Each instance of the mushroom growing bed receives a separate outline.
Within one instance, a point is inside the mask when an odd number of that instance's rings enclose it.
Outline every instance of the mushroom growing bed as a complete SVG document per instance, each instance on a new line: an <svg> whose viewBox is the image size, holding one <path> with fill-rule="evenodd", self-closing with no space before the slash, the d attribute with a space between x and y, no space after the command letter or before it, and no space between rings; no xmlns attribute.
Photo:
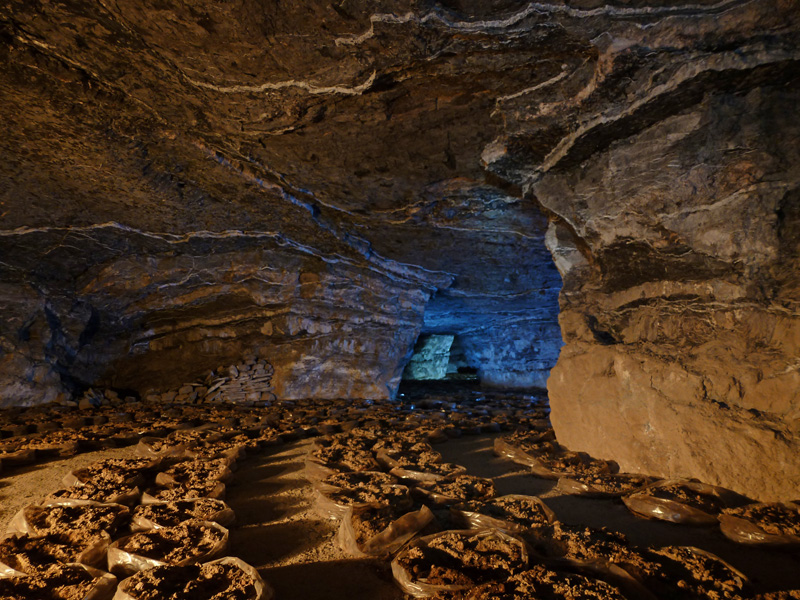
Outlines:
<svg viewBox="0 0 800 600"><path fill-rule="evenodd" d="M0 544L0 559L13 577L4 582L9 594L39 594L45 580L56 581L52 565L64 566L65 598L78 597L104 576L99 592L116 589L122 600L156 600L165 594L194 599L205 588L227 599L266 600L270 597L311 600L397 600L411 596L471 600L523 598L533 590L547 598L570 598L569 594L634 600L645 592L659 600L702 597L749 598L799 589L800 559L793 553L727 539L718 525L691 526L638 516L622 502L636 497L675 502L724 521L725 516L755 523L765 532L795 535L795 504L767 506L752 503L726 509L727 491L694 482L651 482L645 477L618 475L620 482L602 486L614 474L612 465L567 453L541 423L547 404L543 398L506 394L482 394L479 402L465 392L443 412L439 402L430 411L401 402L287 402L245 409L234 404L165 405L156 410L138 402L124 408L137 417L150 442L41 460L42 469L4 472L10 497L30 498L24 505L2 512L16 534ZM505 432L468 434L442 428L443 413L461 421L496 411L506 414ZM610 494L577 494L535 468L545 463L564 471L571 481L597 485ZM234 431L250 440L270 439L270 444L252 443L235 459L209 450ZM334 414L353 423L346 431L321 430L314 425ZM77 571L68 566L83 560L101 571ZM400 476L396 459L418 475ZM587 465L601 465L608 473L586 474ZM198 420L206 423L200 431L191 433ZM536 458L536 464L524 464L525 455ZM144 415L160 413L158 423ZM122 497L128 505L108 503ZM151 437L158 424L162 437ZM360 463L342 459L358 455Z"/></svg>

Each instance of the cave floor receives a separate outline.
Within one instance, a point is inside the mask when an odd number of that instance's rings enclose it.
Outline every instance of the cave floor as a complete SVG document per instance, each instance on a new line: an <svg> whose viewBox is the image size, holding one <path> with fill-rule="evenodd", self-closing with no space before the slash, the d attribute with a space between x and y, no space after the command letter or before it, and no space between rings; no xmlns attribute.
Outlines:
<svg viewBox="0 0 800 600"><path fill-rule="evenodd" d="M349 558L338 546L336 540L337 522L321 519L314 510L312 487L303 476L304 458L313 441L303 440L272 449L241 462L234 483L228 488L227 501L238 517L231 533L231 554L240 557L254 566L273 587L279 600L383 600L407 598L394 584L388 562ZM626 534L632 544L653 546L690 545L715 553L750 577L756 592L797 588L800 584L800 555L781 551L744 547L728 540L715 528L701 528L647 520L633 516L620 501L592 499L562 495L554 490L555 482L532 477L527 470L494 455L491 448L496 435L470 435L436 445L444 460L465 466L470 474L493 479L498 494L521 493L541 496L562 522L608 528ZM4 528L18 509L62 487L62 477L72 470L104 458L135 457L134 447L83 454L6 474L0 492L0 522Z"/></svg>

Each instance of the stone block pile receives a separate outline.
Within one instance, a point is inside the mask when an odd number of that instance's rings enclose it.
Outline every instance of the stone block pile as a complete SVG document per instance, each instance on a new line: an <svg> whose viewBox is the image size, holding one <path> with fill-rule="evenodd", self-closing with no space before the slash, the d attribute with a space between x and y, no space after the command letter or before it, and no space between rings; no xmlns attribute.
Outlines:
<svg viewBox="0 0 800 600"><path fill-rule="evenodd" d="M144 397L149 401L185 403L220 402L232 402L249 406L257 406L276 401L276 397L272 390L271 385L274 368L268 361L253 354L246 356L239 365L221 366L207 374L200 382L189 382L177 389L161 393L150 391Z"/></svg>

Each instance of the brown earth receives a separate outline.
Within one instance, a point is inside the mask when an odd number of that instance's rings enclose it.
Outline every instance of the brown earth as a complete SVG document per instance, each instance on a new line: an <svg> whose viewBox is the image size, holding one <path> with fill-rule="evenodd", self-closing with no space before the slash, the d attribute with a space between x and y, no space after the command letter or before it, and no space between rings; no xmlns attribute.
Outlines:
<svg viewBox="0 0 800 600"><path fill-rule="evenodd" d="M236 513L237 523L231 530L231 553L256 567L281 600L401 600L404 596L394 583L387 562L373 559L350 559L342 552L335 539L338 523L321 519L314 510L312 488L303 477L303 460L312 443L306 440L270 450L240 463L236 482L228 490L227 502ZM492 451L494 436L474 436L454 440L435 446L445 460L465 465L472 475L492 478L498 494L525 494L542 496L561 523L607 528L625 534L632 545L653 546L690 545L712 552L748 576L757 593L800 588L800 556L788 552L742 546L729 541L716 528L697 528L641 519L634 516L618 501L607 499L590 499L564 495L557 491L553 481L530 477L527 470L495 456ZM133 448L83 454L14 472L5 472L0 491L0 525L6 524L17 510L59 488L66 473L100 459L133 456Z"/></svg>

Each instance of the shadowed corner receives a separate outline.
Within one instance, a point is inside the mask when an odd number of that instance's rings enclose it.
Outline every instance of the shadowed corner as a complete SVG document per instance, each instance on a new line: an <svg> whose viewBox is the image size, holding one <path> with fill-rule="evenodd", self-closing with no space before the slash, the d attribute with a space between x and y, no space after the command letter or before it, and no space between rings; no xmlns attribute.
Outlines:
<svg viewBox="0 0 800 600"><path fill-rule="evenodd" d="M276 598L283 600L329 600L333 598L346 598L350 600L400 600L405 597L401 590L393 584L391 571L388 563L372 559L352 559L298 564L260 569L259 573L275 588Z"/></svg>

